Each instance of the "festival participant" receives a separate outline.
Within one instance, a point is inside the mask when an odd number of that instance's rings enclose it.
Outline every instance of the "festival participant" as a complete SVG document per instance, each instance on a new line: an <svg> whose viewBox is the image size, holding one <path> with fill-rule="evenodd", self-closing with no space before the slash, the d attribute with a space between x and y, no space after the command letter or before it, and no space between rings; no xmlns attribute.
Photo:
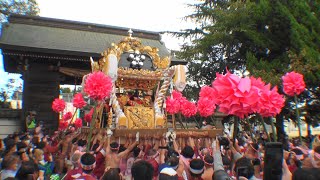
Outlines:
<svg viewBox="0 0 320 180"><path fill-rule="evenodd" d="M135 162L132 167L132 174L133 180L152 180L153 178L153 174L154 170L152 165L146 161L145 160L142 160Z"/></svg>
<svg viewBox="0 0 320 180"><path fill-rule="evenodd" d="M205 170L201 177L204 180L211 180L214 172L213 165L214 160L212 156L208 154L206 155L205 155L203 159L205 166Z"/></svg>
<svg viewBox="0 0 320 180"><path fill-rule="evenodd" d="M202 178L201 177L204 171L204 164L203 160L199 159L192 159L190 162L189 169L189 173L191 176L190 180L202 180Z"/></svg>
<svg viewBox="0 0 320 180"><path fill-rule="evenodd" d="M53 154L57 153L59 150L59 148L62 143L62 141L59 141L59 143L57 145L53 146L48 143L48 141L47 137L44 137L40 143L39 142L38 148L43 150L44 152L44 160L47 161L48 161L50 156Z"/></svg>
<svg viewBox="0 0 320 180"><path fill-rule="evenodd" d="M121 158L120 159L119 166L121 174L124 174L127 168L127 163L128 155L129 157L131 150L130 152ZM124 145L122 144L121 143L119 149L118 153L120 153L126 150L128 146L130 146L132 143L130 138L130 142L128 145L127 141Z"/></svg>
<svg viewBox="0 0 320 180"><path fill-rule="evenodd" d="M181 159L184 165L185 171L187 174L188 179L192 178L191 177L190 172L189 174L190 162L191 161L194 155L194 151L192 147L187 145L188 146L185 146L182 150L180 155L180 159Z"/></svg>
<svg viewBox="0 0 320 180"><path fill-rule="evenodd" d="M119 151L120 145L116 142L114 142L110 144L110 138L112 135L113 134L111 130L109 129L108 128L107 134L107 138L106 157L106 166L110 168L116 168L119 170L119 174L121 171L119 167L120 161L120 159L125 157L130 153L132 149L138 145L139 141L139 132L136 133L136 141L129 146L125 151L119 153Z"/></svg>
<svg viewBox="0 0 320 180"><path fill-rule="evenodd" d="M15 178L19 180L25 179L28 180L40 179L43 180L43 178L39 178L39 170L37 165L32 161L24 161L26 162L22 162L21 166L16 175Z"/></svg>
<svg viewBox="0 0 320 180"><path fill-rule="evenodd" d="M82 174L82 169L80 165L80 160L82 153L80 152L76 152L72 155L71 160L73 165L73 169L69 170L66 175L64 179L65 180L73 180L78 176Z"/></svg>
<svg viewBox="0 0 320 180"><path fill-rule="evenodd" d="M320 178L320 169L318 168L303 168L296 170L293 175L292 180L319 180Z"/></svg>
<svg viewBox="0 0 320 180"><path fill-rule="evenodd" d="M96 165L95 158L92 154L88 153L86 153L81 156L80 162L82 170L82 172L81 174L77 174L77 176L74 176L74 179L93 180L97 180L95 179L97 178L92 175L92 171L93 171Z"/></svg>
<svg viewBox="0 0 320 180"><path fill-rule="evenodd" d="M177 174L179 180L187 179L187 175L185 169L183 161L180 158L180 154L171 148L168 148L166 143L165 142L164 138L161 142L162 144L162 148L160 151L160 162L159 169L160 173L164 168L171 168L175 170ZM163 146L164 145L166 146Z"/></svg>
<svg viewBox="0 0 320 180"><path fill-rule="evenodd" d="M34 162L37 164L40 171L44 172L44 176L48 177L52 174L54 167L54 165L53 160L51 155L46 162L44 159L44 154L43 150L39 149L35 149L33 154L34 156Z"/></svg>
<svg viewBox="0 0 320 180"><path fill-rule="evenodd" d="M4 157L8 155L12 155L12 154L16 153L17 149L15 140L14 140L10 138L9 138L4 141L5 147L4 154L3 152L2 157Z"/></svg>
<svg viewBox="0 0 320 180"><path fill-rule="evenodd" d="M14 154L9 154L5 156L3 160L2 165L1 179L3 180L7 178L14 178L16 175L20 165L20 161L18 156Z"/></svg>
<svg viewBox="0 0 320 180"><path fill-rule="evenodd" d="M29 111L29 113L27 117L26 118L26 126L28 130L28 132L29 132L33 133L36 127L37 122L36 121L35 117L37 113L35 112L37 111Z"/></svg>
<svg viewBox="0 0 320 180"><path fill-rule="evenodd" d="M20 160L24 162L27 161L31 160L30 159L26 151L27 147L27 146L26 144L22 142L18 142L17 145L17 153L20 157Z"/></svg>
<svg viewBox="0 0 320 180"><path fill-rule="evenodd" d="M156 160L157 156L158 158L159 153L154 149L149 149L149 152L148 150L146 161L150 163L153 167L154 171L153 173L154 179L158 179L157 178L159 172L158 171L159 165L157 161Z"/></svg>
<svg viewBox="0 0 320 180"><path fill-rule="evenodd" d="M320 168L320 146L315 146L313 150L310 150L308 155L307 158L305 158L302 162L302 167L305 168Z"/></svg>
<svg viewBox="0 0 320 180"><path fill-rule="evenodd" d="M122 180L123 178L121 173L119 173L117 169L112 168L112 169L107 170L103 175L100 180Z"/></svg>
<svg viewBox="0 0 320 180"><path fill-rule="evenodd" d="M245 158L246 157L252 160L255 159L259 157L259 146L255 143L249 143L247 148L244 154ZM230 149L233 154L233 157L235 161L241 158L243 155L240 154L242 153L240 153L235 149L231 140L229 140L229 145ZM237 142L236 143L237 145Z"/></svg>
<svg viewBox="0 0 320 180"><path fill-rule="evenodd" d="M163 169L162 169L159 175L159 180L178 180L178 176L176 171L174 169L170 168L165 168Z"/></svg>
<svg viewBox="0 0 320 180"><path fill-rule="evenodd" d="M128 158L127 163L127 167L125 173L125 177L131 177L132 173L131 175L131 170L133 163L138 161L141 160L143 156L142 151L139 147L134 147L133 152L133 157Z"/></svg>
<svg viewBox="0 0 320 180"><path fill-rule="evenodd" d="M249 180L258 180L254 175L254 168L252 163L250 159L246 157L242 157L236 161L234 171L235 169L236 177L242 176L241 177L247 178Z"/></svg>
<svg viewBox="0 0 320 180"><path fill-rule="evenodd" d="M104 148L101 148L97 153L95 159L96 157L96 166L93 172L94 175L98 178L99 178L103 175L105 168L106 162L105 158L106 160L106 152ZM101 142L102 144L104 143L102 142ZM102 147L104 146L102 145L101 145Z"/></svg>

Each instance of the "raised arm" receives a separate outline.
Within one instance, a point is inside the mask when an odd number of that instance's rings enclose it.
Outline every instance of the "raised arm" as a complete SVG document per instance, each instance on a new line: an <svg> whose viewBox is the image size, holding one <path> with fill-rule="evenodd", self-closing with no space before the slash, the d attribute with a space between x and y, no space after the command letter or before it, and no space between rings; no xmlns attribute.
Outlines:
<svg viewBox="0 0 320 180"><path fill-rule="evenodd" d="M138 145L139 143L139 132L137 132L136 135L136 141L129 146L126 150L118 154L118 157L122 158L123 157L127 156L132 150L132 149Z"/></svg>
<svg viewBox="0 0 320 180"><path fill-rule="evenodd" d="M160 145L160 139L159 135L155 135L154 138L154 142L155 140L153 149L158 150Z"/></svg>
<svg viewBox="0 0 320 180"><path fill-rule="evenodd" d="M229 138L229 145L231 152L232 152L234 161L235 161L241 158L242 156L234 147L232 142ZM236 142L235 142L236 144L238 143Z"/></svg>
<svg viewBox="0 0 320 180"><path fill-rule="evenodd" d="M113 133L109 128L107 131L107 140L105 145L106 147L106 154L109 154L111 152L110 147L110 139Z"/></svg>
<svg viewBox="0 0 320 180"><path fill-rule="evenodd" d="M220 146L219 141L216 137L216 140L212 142L217 144L213 147L216 149L213 149L214 153L214 172L215 172L219 170L224 170L222 159L221 153L220 150Z"/></svg>

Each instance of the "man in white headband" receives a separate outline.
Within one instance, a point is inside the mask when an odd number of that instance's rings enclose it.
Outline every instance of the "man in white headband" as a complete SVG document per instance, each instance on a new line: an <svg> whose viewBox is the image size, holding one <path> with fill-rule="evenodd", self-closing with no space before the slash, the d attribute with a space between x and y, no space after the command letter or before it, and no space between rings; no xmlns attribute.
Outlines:
<svg viewBox="0 0 320 180"><path fill-rule="evenodd" d="M96 165L95 156L89 153L86 153L82 155L80 161L80 165L82 169L82 173L77 175L79 176L77 177L73 176L74 179L79 179L92 180L96 180L96 178L92 175L91 174Z"/></svg>
<svg viewBox="0 0 320 180"><path fill-rule="evenodd" d="M178 180L178 176L176 171L172 168L163 168L160 172L159 176L159 180Z"/></svg>
<svg viewBox="0 0 320 180"><path fill-rule="evenodd" d="M136 137L135 142L130 145L126 150L119 153L119 148L120 146L121 145L116 142L114 142L110 144L110 138L112 135L113 134L111 130L109 128L107 131L107 136L106 159L106 167L112 168L116 168L119 170L119 174L121 172L119 166L121 158L125 157L130 153L132 149L138 145L139 141L139 132L136 133Z"/></svg>
<svg viewBox="0 0 320 180"><path fill-rule="evenodd" d="M198 179L200 180L201 178L202 173L203 175L204 169L204 164L203 160L199 159L192 159L190 162L189 173L190 171L191 176L194 180Z"/></svg>

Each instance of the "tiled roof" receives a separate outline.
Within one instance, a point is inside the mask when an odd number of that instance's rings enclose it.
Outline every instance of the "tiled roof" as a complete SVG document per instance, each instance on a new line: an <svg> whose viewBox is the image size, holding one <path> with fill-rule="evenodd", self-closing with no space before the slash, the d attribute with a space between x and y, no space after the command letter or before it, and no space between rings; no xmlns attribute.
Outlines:
<svg viewBox="0 0 320 180"><path fill-rule="evenodd" d="M101 52L107 48L113 43L117 43L127 35L128 28L110 26L88 23L63 20L49 18L14 15L9 18L9 23L3 24L0 42L0 47L3 49L16 49L24 51L43 52L51 54L61 54L81 56L99 56ZM134 33L133 36L139 38L143 45L155 47L159 48L159 55L164 56L169 55L169 52L163 43L161 42L159 33L133 29Z"/></svg>

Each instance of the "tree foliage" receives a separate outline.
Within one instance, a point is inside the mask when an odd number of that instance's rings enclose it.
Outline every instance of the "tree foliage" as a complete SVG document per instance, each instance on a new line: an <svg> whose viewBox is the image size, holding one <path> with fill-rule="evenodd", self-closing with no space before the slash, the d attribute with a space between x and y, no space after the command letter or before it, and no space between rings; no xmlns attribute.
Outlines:
<svg viewBox="0 0 320 180"><path fill-rule="evenodd" d="M9 15L12 14L33 15L38 15L39 11L38 5L36 1L37 0L1 0L0 3L0 22L6 22Z"/></svg>
<svg viewBox="0 0 320 180"><path fill-rule="evenodd" d="M5 87L6 88L1 88L0 93L0 108L10 108L10 104L9 100L12 99L17 99L16 95L17 95L19 91L21 94L22 90L22 84L16 85L16 80L14 79L9 79L6 84Z"/></svg>
<svg viewBox="0 0 320 180"><path fill-rule="evenodd" d="M319 120L319 105L320 91L319 87L320 77L320 2L313 0L212 0L207 0L190 6L194 11L186 19L196 23L196 27L192 29L188 29L173 33L178 37L184 38L189 41L183 45L180 53L178 53L179 58L187 60L189 68L189 84L186 91L189 95L197 95L201 86L205 84L209 85L215 77L216 72L222 73L227 68L232 71L239 72L243 72L247 71L252 75L256 77L261 77L264 81L281 87L281 78L285 73L293 70L304 74L307 88L304 94L300 96L300 102L306 103L305 110L309 116L309 119ZM288 98L289 103L284 112L290 114L291 99Z"/></svg>

